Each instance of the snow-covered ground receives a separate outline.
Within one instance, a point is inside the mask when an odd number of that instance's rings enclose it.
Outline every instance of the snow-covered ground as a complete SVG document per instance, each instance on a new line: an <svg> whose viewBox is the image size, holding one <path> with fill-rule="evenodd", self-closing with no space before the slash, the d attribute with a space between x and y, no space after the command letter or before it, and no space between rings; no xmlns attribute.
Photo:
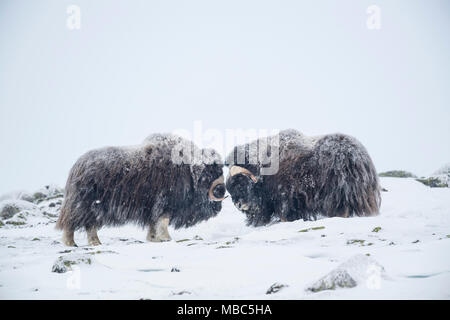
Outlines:
<svg viewBox="0 0 450 320"><path fill-rule="evenodd" d="M234 208L229 198L225 200L222 212L215 218L189 229L170 230L173 240L165 243L145 243L146 231L132 226L102 229L98 233L103 246L87 247L86 233L76 233L75 240L80 247L74 249L63 246L60 242L61 233L54 229L55 212L49 212L40 218L30 213L31 225L4 224L0 229L0 299L253 299L450 299L450 188L429 188L412 179L382 178L380 184L389 191L384 192L381 213L378 217L364 218L330 218L307 222L296 221L255 228L245 226L243 215ZM358 283L352 288L339 288L314 292L307 289L343 263ZM285 285L277 293L265 294L274 283ZM365 257L382 268L374 269L365 264ZM40 203L41 209L48 204Z"/></svg>

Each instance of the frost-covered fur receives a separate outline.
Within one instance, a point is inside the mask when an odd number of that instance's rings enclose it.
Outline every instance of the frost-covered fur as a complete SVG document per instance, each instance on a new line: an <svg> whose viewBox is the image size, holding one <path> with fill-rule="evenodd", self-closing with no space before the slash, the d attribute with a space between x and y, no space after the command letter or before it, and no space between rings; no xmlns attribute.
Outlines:
<svg viewBox="0 0 450 320"><path fill-rule="evenodd" d="M246 214L248 224L256 226L263 225L275 220L290 221L301 219L314 219L321 215L331 217L369 216L378 214L380 203L380 191L377 174L371 159L363 145L354 138L343 134L332 134L315 137L308 137L295 130L291 129L279 132L279 147L275 144L269 144L265 151L269 154L273 152L279 152L279 171L273 175L260 175L264 161L251 164L248 156L252 149L257 147L258 141L236 147L227 158L226 163L230 168L234 165L246 168L258 178L256 183L243 174L238 174L227 178L226 186L236 207ZM245 163L240 163L237 159L245 159Z"/></svg>
<svg viewBox="0 0 450 320"><path fill-rule="evenodd" d="M130 222L149 227L155 226L160 219L167 217L174 228L188 227L214 216L221 210L221 203L211 201L208 196L208 191L213 181L222 175L223 162L215 151L210 149L200 150L189 141L171 134L154 134L145 139L141 145L130 147L108 147L90 151L79 158L70 171L65 190L65 198L57 224L58 228L71 232L81 228L88 230L105 226L117 226ZM191 150L203 156L204 161L188 162ZM173 161L172 154L175 150L182 158L182 162Z"/></svg>

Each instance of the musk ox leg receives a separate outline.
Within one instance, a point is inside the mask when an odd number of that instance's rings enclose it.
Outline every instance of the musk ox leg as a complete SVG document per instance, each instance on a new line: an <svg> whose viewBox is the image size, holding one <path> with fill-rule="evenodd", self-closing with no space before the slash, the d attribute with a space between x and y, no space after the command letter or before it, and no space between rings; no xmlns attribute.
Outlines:
<svg viewBox="0 0 450 320"><path fill-rule="evenodd" d="M89 228L86 228L88 239L88 243L90 246L94 246L101 245L101 243L98 237L97 232L97 228L93 227Z"/></svg>
<svg viewBox="0 0 450 320"><path fill-rule="evenodd" d="M64 229L63 234L62 241L64 245L68 246L72 246L77 247L77 246L74 240L74 231L72 230Z"/></svg>
<svg viewBox="0 0 450 320"><path fill-rule="evenodd" d="M158 219L158 220L155 225L151 225L149 228L148 234L147 236L147 240L151 242L158 242L169 241L172 239L171 238L168 231L169 218L167 216L163 216Z"/></svg>

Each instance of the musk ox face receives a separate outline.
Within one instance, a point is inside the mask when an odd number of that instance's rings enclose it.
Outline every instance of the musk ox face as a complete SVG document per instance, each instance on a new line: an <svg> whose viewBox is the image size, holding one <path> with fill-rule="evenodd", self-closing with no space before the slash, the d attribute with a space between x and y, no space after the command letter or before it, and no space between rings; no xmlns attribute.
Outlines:
<svg viewBox="0 0 450 320"><path fill-rule="evenodd" d="M268 208L271 204L265 201L264 182L264 177L261 176L257 178L252 172L252 168L248 169L237 165L230 166L230 171L226 183L226 187L232 198L233 203L237 209L246 214L248 223L257 226L266 223L270 221L270 214L267 214Z"/></svg>
<svg viewBox="0 0 450 320"><path fill-rule="evenodd" d="M222 207L221 201L224 200L225 191L226 191L223 174L222 166L218 164L211 164L209 165L205 165L196 184L197 187L195 193L193 205L195 210L199 211L198 216L208 217L217 215L220 211ZM207 212L200 212L203 210Z"/></svg>

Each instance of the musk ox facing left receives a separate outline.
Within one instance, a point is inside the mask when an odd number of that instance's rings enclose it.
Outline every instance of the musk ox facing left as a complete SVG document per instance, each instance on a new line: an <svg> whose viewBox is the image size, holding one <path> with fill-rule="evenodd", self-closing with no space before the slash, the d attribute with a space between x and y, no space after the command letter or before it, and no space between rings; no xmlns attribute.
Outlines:
<svg viewBox="0 0 450 320"><path fill-rule="evenodd" d="M295 130L283 130L277 135L268 139L260 139L248 144L235 147L227 158L226 163L230 168L226 186L236 207L247 215L247 224L255 226L263 225L275 221L291 221L299 219L314 219L319 216L334 217L369 216L378 214L380 203L380 190L377 174L371 159L363 145L353 137L341 134L331 134L315 137L308 137ZM278 171L272 175L260 174L266 166L274 166L266 159L277 159ZM257 160L249 155L265 155Z"/></svg>
<svg viewBox="0 0 450 320"><path fill-rule="evenodd" d="M129 147L108 147L90 151L79 158L70 171L65 190L65 197L56 227L64 231L63 238L64 245L75 246L73 231L86 228L89 245L100 245L96 230L104 226L120 226L130 221L148 229L147 241L167 241L171 239L167 229L169 224L176 228L188 227L217 215L221 208L221 202L225 193L224 180L222 170L223 164L218 154L212 149L199 149L189 141L171 134L154 134L145 139L141 145Z"/></svg>

